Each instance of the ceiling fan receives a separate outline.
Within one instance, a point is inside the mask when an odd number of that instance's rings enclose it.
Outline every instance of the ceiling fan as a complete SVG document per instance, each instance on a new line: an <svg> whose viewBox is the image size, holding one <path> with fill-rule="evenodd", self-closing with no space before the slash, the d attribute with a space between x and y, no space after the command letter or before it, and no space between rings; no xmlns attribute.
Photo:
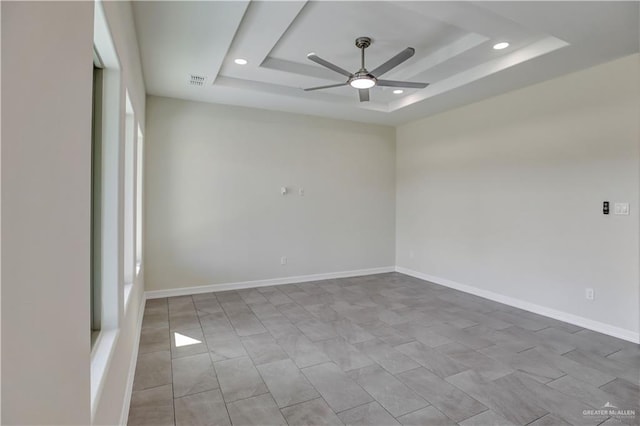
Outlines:
<svg viewBox="0 0 640 426"><path fill-rule="evenodd" d="M375 86L397 87L410 88L423 88L427 87L429 83L424 83L378 79L381 76L410 58L414 55L415 51L412 47L408 47L387 61L370 72L365 67L365 49L371 45L372 41L370 37L359 37L355 40L355 44L361 51L361 69L355 73L351 73L338 66L319 57L314 53L309 53L306 58L329 69L348 77L347 81L343 83L309 88L303 89L306 91L311 91L344 86L349 85L359 90L359 96L360 102L365 102L370 100L369 89Z"/></svg>

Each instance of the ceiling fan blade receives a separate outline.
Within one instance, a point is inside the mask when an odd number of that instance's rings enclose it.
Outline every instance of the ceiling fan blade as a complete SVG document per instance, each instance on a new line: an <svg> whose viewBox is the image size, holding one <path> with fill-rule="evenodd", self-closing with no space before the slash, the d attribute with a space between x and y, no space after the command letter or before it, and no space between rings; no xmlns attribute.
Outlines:
<svg viewBox="0 0 640 426"><path fill-rule="evenodd" d="M377 80L376 85L379 86L395 87L410 88L423 88L428 87L429 83L410 82L404 81L381 80Z"/></svg>
<svg viewBox="0 0 640 426"><path fill-rule="evenodd" d="M309 88L305 88L304 91L311 91L325 89L331 88L344 86L348 84L346 81L345 83L335 84L331 85L321 86Z"/></svg>
<svg viewBox="0 0 640 426"><path fill-rule="evenodd" d="M369 92L370 94L369 89L359 89L359 98L360 102L368 102L370 99Z"/></svg>
<svg viewBox="0 0 640 426"><path fill-rule="evenodd" d="M371 71L371 74L377 77L382 75L410 58L414 55L415 49L408 47L375 69Z"/></svg>
<svg viewBox="0 0 640 426"><path fill-rule="evenodd" d="M308 59L336 72L351 78L352 74L351 73L343 69L338 66L319 57L315 53L311 53L307 55Z"/></svg>

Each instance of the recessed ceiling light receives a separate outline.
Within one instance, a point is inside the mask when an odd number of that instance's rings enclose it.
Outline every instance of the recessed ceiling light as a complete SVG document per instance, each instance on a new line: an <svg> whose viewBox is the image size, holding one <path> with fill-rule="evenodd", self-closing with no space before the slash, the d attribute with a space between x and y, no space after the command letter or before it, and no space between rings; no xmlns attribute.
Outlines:
<svg viewBox="0 0 640 426"><path fill-rule="evenodd" d="M238 58L234 60L235 63L239 65L245 65L249 62L245 59L241 58Z"/></svg>
<svg viewBox="0 0 640 426"><path fill-rule="evenodd" d="M400 89L397 89L392 91L394 92L392 93L397 94L402 94L404 91Z"/></svg>
<svg viewBox="0 0 640 426"><path fill-rule="evenodd" d="M495 44L493 47L493 49L497 50L501 50L506 48L510 45L509 44L508 42L502 42Z"/></svg>

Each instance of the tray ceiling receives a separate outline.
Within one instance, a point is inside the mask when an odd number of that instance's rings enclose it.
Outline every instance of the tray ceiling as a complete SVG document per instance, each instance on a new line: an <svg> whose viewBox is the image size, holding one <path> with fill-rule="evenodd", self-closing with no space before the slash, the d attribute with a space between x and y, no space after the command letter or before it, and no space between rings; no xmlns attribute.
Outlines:
<svg viewBox="0 0 640 426"><path fill-rule="evenodd" d="M148 94L199 101L246 106L385 124L397 124L425 116L639 51L638 2L494 2L306 1L222 1L206 2L136 1L133 6ZM304 92L302 88L343 82L345 78L306 59L306 54L312 52L352 72L359 70L359 51L353 43L358 36L370 36L374 41L366 52L367 68L372 69L408 46L416 48L415 56L383 76L387 79L430 82L426 89L405 89L402 94L393 94L393 88L373 87L370 102L360 103L355 89L348 86L313 92ZM505 50L493 50L493 44L504 41L511 43ZM205 77L204 84L190 84L194 77ZM246 59L247 65L238 65L233 61L238 58Z"/></svg>

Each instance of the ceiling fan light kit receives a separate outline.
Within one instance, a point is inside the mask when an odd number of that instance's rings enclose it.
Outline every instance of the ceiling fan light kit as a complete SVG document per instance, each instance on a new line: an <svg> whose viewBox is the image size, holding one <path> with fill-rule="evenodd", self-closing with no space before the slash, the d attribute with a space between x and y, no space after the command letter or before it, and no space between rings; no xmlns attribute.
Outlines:
<svg viewBox="0 0 640 426"><path fill-rule="evenodd" d="M375 77L367 75L361 76L354 76L351 80L350 78L349 84L353 87L359 89L367 89L375 86L376 82Z"/></svg>
<svg viewBox="0 0 640 426"><path fill-rule="evenodd" d="M422 83L401 81L385 80L378 79L379 77L412 57L415 53L415 49L408 47L387 61L370 72L365 68L365 49L371 45L372 41L370 37L359 37L355 40L355 44L361 51L361 67L359 71L351 73L336 65L319 57L314 52L307 55L308 59L333 71L348 77L347 82L336 84L303 89L306 91L311 91L344 86L348 85L359 90L359 96L360 102L365 102L369 101L369 89L375 86L400 87L409 88L423 88L428 86L428 83Z"/></svg>

